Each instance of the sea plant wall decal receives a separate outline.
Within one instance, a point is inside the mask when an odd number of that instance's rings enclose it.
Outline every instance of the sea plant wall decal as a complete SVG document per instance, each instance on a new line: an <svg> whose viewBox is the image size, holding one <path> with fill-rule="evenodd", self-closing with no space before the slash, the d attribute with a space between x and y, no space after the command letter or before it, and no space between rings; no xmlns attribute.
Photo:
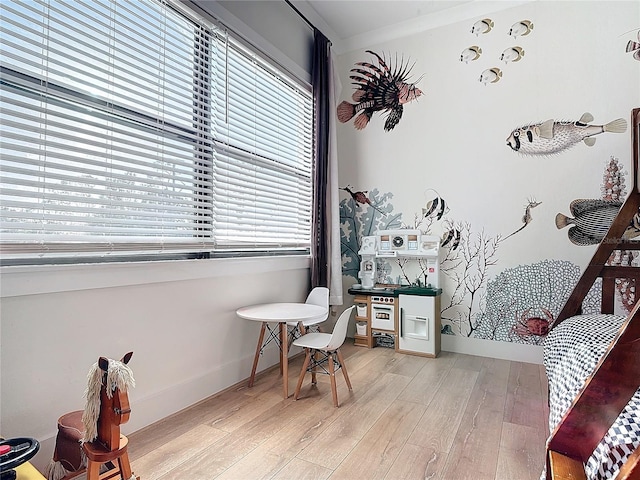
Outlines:
<svg viewBox="0 0 640 480"><path fill-rule="evenodd" d="M469 223L464 223L459 226L461 237L460 247L455 251L448 249L441 265L441 271L449 280L446 287L450 290L444 298L449 298L448 302L443 303L441 313L443 329L443 333L451 333L460 335L471 336L478 326L474 321L474 311L482 302L482 294L489 277L489 268L497 263L497 250L500 239L499 235L493 237L486 235L484 231L473 234Z"/></svg>
<svg viewBox="0 0 640 480"><path fill-rule="evenodd" d="M623 169L618 158L611 156L609 162L605 168L601 190L603 200L618 201L626 197L625 177L626 173ZM625 314L629 313L635 304L636 296L636 283L635 279L623 279L617 278L615 281L615 286L621 306ZM607 262L608 265L620 266L632 266L635 260L638 255L638 251L628 250L614 250ZM640 213L636 213L631 223L625 232L623 236L628 239L636 237L640 234Z"/></svg>
<svg viewBox="0 0 640 480"><path fill-rule="evenodd" d="M349 185L349 198L342 200L339 205L340 217L342 268L342 274L357 280L360 267L360 260L359 251L362 237L371 235L379 230L400 228L402 215L393 212L394 207L390 200L394 195L389 192L381 195L377 189L368 190L365 198L369 201L359 201L357 193L365 193L360 191L354 192Z"/></svg>

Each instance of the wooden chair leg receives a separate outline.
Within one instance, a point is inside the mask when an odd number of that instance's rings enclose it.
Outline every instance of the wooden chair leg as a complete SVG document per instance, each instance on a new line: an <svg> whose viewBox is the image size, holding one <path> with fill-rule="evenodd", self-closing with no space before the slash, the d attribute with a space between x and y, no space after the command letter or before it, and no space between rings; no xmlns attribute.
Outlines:
<svg viewBox="0 0 640 480"><path fill-rule="evenodd" d="M87 471L87 480L99 480L101 463L95 462L88 460L87 468L86 473Z"/></svg>
<svg viewBox="0 0 640 480"><path fill-rule="evenodd" d="M290 334L289 340L287 348L287 352L289 352L294 341L298 338L306 333L305 331L305 327L303 326L302 322L298 322L298 324L287 334ZM296 329L299 333L300 331L299 335L296 335ZM288 326L287 329L288 331Z"/></svg>
<svg viewBox="0 0 640 480"><path fill-rule="evenodd" d="M316 368L319 352L316 350L313 351L314 359L314 365L311 372L312 380L312 384L315 385L317 384L317 378L316 374L317 366Z"/></svg>
<svg viewBox="0 0 640 480"><path fill-rule="evenodd" d="M341 369L344 377L349 390L351 391L352 390L352 386L349 379L346 367L342 353L340 349L336 351L338 359L341 365Z"/></svg>
<svg viewBox="0 0 640 480"><path fill-rule="evenodd" d="M128 455L128 452L124 452L118 459L119 466L121 475L123 480L127 480L131 478L132 474L130 463Z"/></svg>
<svg viewBox="0 0 640 480"><path fill-rule="evenodd" d="M332 393L334 406L338 408L338 401L336 384L335 375L335 367L333 359L333 356L330 352L328 359L329 368L329 372L331 383Z"/></svg>
<svg viewBox="0 0 640 480"><path fill-rule="evenodd" d="M281 355L281 372L283 379L283 395L284 399L287 399L289 395L288 387L289 383L288 372L288 330L286 322L279 322L280 333L280 337L281 341L280 345Z"/></svg>
<svg viewBox="0 0 640 480"><path fill-rule="evenodd" d="M284 358L288 353L288 349L284 345L288 345L288 341L287 334L288 336L288 331L286 323L279 323L277 327L279 331L280 358L280 374L283 375L284 373ZM287 350L286 352L283 350Z"/></svg>
<svg viewBox="0 0 640 480"><path fill-rule="evenodd" d="M300 391L310 360L310 349L306 349L306 352L305 357L301 371L295 391L294 396L294 400L297 400L299 395Z"/></svg>
<svg viewBox="0 0 640 480"><path fill-rule="evenodd" d="M259 358L262 347L262 345L264 338L266 328L266 324L263 322L261 326L261 329L255 355L252 369L248 384L248 387L252 387L254 383L255 376Z"/></svg>

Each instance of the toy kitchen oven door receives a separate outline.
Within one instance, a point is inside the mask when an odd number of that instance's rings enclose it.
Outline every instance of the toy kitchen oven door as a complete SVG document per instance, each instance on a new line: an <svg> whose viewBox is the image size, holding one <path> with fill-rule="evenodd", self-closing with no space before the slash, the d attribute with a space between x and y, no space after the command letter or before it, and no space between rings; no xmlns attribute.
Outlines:
<svg viewBox="0 0 640 480"><path fill-rule="evenodd" d="M384 330L392 332L395 330L395 313L394 298L386 296L375 296L371 296L371 328L375 330Z"/></svg>

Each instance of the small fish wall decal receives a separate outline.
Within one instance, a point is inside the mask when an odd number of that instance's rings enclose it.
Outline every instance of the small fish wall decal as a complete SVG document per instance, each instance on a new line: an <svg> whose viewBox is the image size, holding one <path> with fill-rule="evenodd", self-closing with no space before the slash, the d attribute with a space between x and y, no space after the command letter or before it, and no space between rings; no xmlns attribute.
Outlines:
<svg viewBox="0 0 640 480"><path fill-rule="evenodd" d="M570 205L571 217L558 212L555 219L556 227L560 229L570 226L568 233L569 240L576 245L592 245L600 243L606 234L623 204L624 197L626 196L625 173L622 169L618 159L612 156L604 171L603 182L601 186L602 199L576 199ZM630 239L640 236L640 214L636 213L621 238Z"/></svg>
<svg viewBox="0 0 640 480"><path fill-rule="evenodd" d="M446 247L444 246L450 245L450 250L455 250L459 247L461 239L461 233L459 229L455 228L451 228L443 233L441 239L441 244L440 242L441 247Z"/></svg>
<svg viewBox="0 0 640 480"><path fill-rule="evenodd" d="M529 20L522 20L522 21L514 23L509 30L508 35L516 38L519 36L525 36L530 34L534 27L533 23Z"/></svg>
<svg viewBox="0 0 640 480"><path fill-rule="evenodd" d="M340 188L340 189L345 191L349 193L351 197L355 202L357 204L364 205L368 205L383 215L386 215L378 207L371 202L367 195L368 191L360 191L354 192L351 185L346 185L348 186Z"/></svg>
<svg viewBox="0 0 640 480"><path fill-rule="evenodd" d="M555 121L551 119L542 123L532 124L514 129L506 140L506 144L514 151L528 155L551 155L568 149L580 142L584 142L588 146L593 146L596 140L594 136L605 132L614 133L624 133L628 127L625 119L621 118L612 121L604 125L598 125L588 124L594 119L590 113L584 113L579 121Z"/></svg>
<svg viewBox="0 0 640 480"><path fill-rule="evenodd" d="M477 36L482 34L486 34L490 32L494 26L494 22L489 18L485 18L474 23L471 29L471 33Z"/></svg>
<svg viewBox="0 0 640 480"><path fill-rule="evenodd" d="M497 83L502 77L502 73L501 69L497 67L495 67L488 69L484 70L480 76L479 81L485 85L485 86L489 83Z"/></svg>
<svg viewBox="0 0 640 480"><path fill-rule="evenodd" d="M475 45L465 48L461 53L460 57L460 61L465 63L469 63L469 61L475 61L482 55L482 50L479 46Z"/></svg>
<svg viewBox="0 0 640 480"><path fill-rule="evenodd" d="M355 104L343 100L337 107L337 115L340 122L345 123L355 117L354 127L359 130L365 129L374 113L379 112L387 114L384 126L384 131L391 131L399 122L403 113L403 105L412 101L421 96L423 92L416 87L416 83L409 83L410 73L413 67L404 62L404 58L398 59L397 54L392 68L386 58L370 50L365 51L374 56L378 64L366 62L357 62L351 72L350 78L355 88L352 98Z"/></svg>
<svg viewBox="0 0 640 480"><path fill-rule="evenodd" d="M524 57L525 51L522 46L516 45L505 48L499 56L499 60L506 64L518 62ZM508 36L515 38L529 35L533 29L534 26L531 20L523 20L513 24L508 32ZM502 70L497 67L485 68L480 75L479 82L485 85L499 82L503 75ZM478 45L474 45L464 49L461 53L459 58L461 62L466 64L479 59L483 52L482 47ZM487 18L476 21L472 26L471 33L478 37L483 34L490 33L495 25L492 19Z"/></svg>
<svg viewBox="0 0 640 480"><path fill-rule="evenodd" d="M626 46L626 53L632 53L633 58L639 61L640 61L640 30L638 30L637 35L638 42L631 40L629 40Z"/></svg>
<svg viewBox="0 0 640 480"><path fill-rule="evenodd" d="M516 62L520 61L523 56L524 56L525 52L523 48L518 46L514 46L508 48L504 50L500 56L500 60L505 62L505 64L511 62Z"/></svg>
<svg viewBox="0 0 640 480"><path fill-rule="evenodd" d="M437 192L433 191L437 195L433 199L427 202L424 208L422 208L422 214L424 218L435 216L437 220L441 220L443 216L449 213L450 209L445 201Z"/></svg>

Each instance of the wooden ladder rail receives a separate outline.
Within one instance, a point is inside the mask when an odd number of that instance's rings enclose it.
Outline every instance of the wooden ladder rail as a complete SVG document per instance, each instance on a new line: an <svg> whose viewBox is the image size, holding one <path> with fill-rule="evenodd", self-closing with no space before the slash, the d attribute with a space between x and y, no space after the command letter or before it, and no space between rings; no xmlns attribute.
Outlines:
<svg viewBox="0 0 640 480"><path fill-rule="evenodd" d="M547 446L547 480L576 479L585 478L583 466L636 391L640 386L640 302L637 302L593 372L553 432ZM640 454L637 448L624 465L624 476L618 476L616 480L637 480L640 476Z"/></svg>
<svg viewBox="0 0 640 480"><path fill-rule="evenodd" d="M631 242L623 239L623 235L631 223L640 206L640 184L638 177L640 170L638 164L640 160L640 108L634 108L631 113L632 151L632 189L605 236L597 248L588 266L585 270L551 328L552 329L568 318L581 313L582 307L582 302L598 277L603 277L602 308L602 313L613 313L615 284L615 278L640 278L640 274L633 270L640 270L634 267L619 267L605 265L614 250L640 250L640 242Z"/></svg>

